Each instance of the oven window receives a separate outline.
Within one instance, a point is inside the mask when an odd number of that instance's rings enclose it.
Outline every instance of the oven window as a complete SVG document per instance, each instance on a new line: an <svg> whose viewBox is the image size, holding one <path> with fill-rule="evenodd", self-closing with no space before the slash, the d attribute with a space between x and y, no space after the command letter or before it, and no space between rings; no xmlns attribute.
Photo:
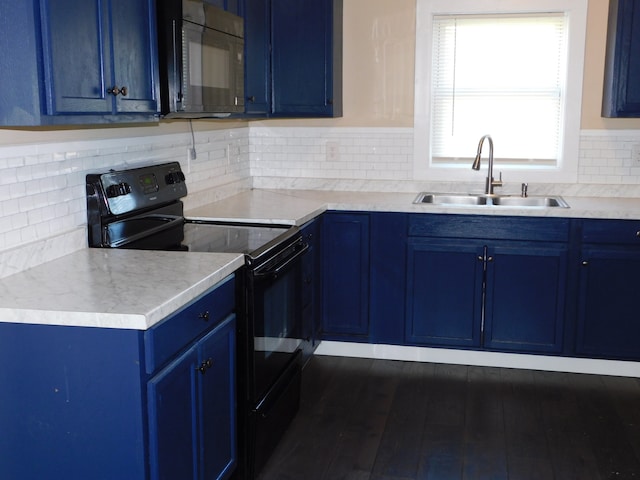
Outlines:
<svg viewBox="0 0 640 480"><path fill-rule="evenodd" d="M254 323L254 355L255 377L255 393L259 399L269 388L294 358L301 345L301 324L302 320L301 309L300 267L296 266L274 280L261 282L255 286Z"/></svg>

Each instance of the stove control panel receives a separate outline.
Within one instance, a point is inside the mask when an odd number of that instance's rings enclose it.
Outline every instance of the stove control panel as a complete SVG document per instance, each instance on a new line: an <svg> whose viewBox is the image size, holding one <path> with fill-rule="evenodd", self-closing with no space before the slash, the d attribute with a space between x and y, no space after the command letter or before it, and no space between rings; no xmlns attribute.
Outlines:
<svg viewBox="0 0 640 480"><path fill-rule="evenodd" d="M120 215L146 208L160 206L174 201L187 195L185 177L178 162L172 162L163 164L125 170L112 170L106 173L87 175L87 190L89 194L92 190L95 195L103 197L102 205L106 205L110 214Z"/></svg>

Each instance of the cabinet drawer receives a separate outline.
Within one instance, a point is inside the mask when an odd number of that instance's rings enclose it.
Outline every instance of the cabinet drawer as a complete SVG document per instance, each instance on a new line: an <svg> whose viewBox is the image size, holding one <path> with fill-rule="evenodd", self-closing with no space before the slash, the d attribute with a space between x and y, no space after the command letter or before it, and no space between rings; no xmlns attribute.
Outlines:
<svg viewBox="0 0 640 480"><path fill-rule="evenodd" d="M145 332L144 336L146 363L146 372L151 373L174 357L195 339L225 319L235 308L235 284L234 277L230 276L211 291L193 302Z"/></svg>
<svg viewBox="0 0 640 480"><path fill-rule="evenodd" d="M594 219L592 220L583 220L583 226L582 241L585 243L609 243L635 245L640 246L640 221L636 220L600 220Z"/></svg>
<svg viewBox="0 0 640 480"><path fill-rule="evenodd" d="M539 241L567 241L569 234L569 220L562 218L542 218L474 215L416 214L409 217L408 236L495 239Z"/></svg>

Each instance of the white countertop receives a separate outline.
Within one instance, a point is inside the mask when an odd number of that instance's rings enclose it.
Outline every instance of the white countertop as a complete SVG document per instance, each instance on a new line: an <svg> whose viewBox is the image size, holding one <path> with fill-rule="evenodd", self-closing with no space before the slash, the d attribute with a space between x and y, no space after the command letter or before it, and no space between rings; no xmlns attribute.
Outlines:
<svg viewBox="0 0 640 480"><path fill-rule="evenodd" d="M135 329L146 329L193 300L243 265L243 255L232 254L96 249L88 248L0 280L0 321L7 322ZM327 210L380 211L418 213L446 213L623 219L640 219L640 198L564 197L572 208L522 208L477 206L463 208L412 204L417 193L383 193L306 190L250 190L214 203L185 211L188 218L241 221L266 224L301 225Z"/></svg>
<svg viewBox="0 0 640 480"><path fill-rule="evenodd" d="M415 213L443 213L528 216L580 218L629 219L640 220L640 198L586 197L563 197L571 208L528 208L485 206L456 207L432 205L417 205L412 203L419 192L411 193L326 191L318 190L251 190L214 203L185 211L185 217L199 219L230 220L272 224L301 225L326 210L379 211Z"/></svg>
<svg viewBox="0 0 640 480"><path fill-rule="evenodd" d="M5 322L80 326L145 330L199 296L239 268L244 264L244 256L237 254L229 254L102 249L87 249L72 254L0 280L0 321Z"/></svg>

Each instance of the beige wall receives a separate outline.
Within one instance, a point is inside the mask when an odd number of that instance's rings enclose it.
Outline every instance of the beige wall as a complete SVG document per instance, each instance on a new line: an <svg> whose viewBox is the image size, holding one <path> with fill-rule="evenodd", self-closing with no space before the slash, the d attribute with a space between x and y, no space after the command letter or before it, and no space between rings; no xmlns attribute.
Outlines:
<svg viewBox="0 0 640 480"><path fill-rule="evenodd" d="M414 58L415 46L415 0L344 0L344 117L323 124L353 126L388 126L413 127ZM602 98L608 10L608 0L589 0L583 93L583 104L581 125L582 129L640 129L640 119L605 119L600 116Z"/></svg>
<svg viewBox="0 0 640 480"><path fill-rule="evenodd" d="M344 0L344 97L343 102L344 116L338 119L262 121L257 124L281 125L338 126L376 126L413 127L414 58L415 46L415 0ZM608 0L589 0L589 7L582 118L582 129L640 129L640 119L605 119L600 117L603 79ZM144 136L187 131L188 125L183 121L172 121L149 126L70 129L39 128L35 129L0 129L0 145L43 142L83 140L87 139ZM193 121L195 130L226 128L244 124L222 121Z"/></svg>

